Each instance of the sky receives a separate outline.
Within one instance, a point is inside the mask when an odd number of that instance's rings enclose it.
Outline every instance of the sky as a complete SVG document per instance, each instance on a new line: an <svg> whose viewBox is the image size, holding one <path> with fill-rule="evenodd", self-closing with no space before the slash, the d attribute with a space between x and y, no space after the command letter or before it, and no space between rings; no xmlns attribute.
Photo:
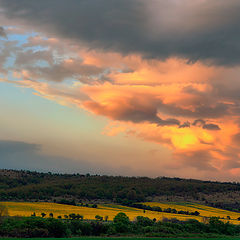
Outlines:
<svg viewBox="0 0 240 240"><path fill-rule="evenodd" d="M240 14L240 0L167 0L40 0L0 0L0 168L69 173L157 177L162 176L224 181L240 181Z"/></svg>

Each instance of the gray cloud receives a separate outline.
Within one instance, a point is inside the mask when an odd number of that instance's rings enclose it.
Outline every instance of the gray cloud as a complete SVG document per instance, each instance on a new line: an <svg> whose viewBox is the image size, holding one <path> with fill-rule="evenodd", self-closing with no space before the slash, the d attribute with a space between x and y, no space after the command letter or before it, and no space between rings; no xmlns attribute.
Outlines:
<svg viewBox="0 0 240 240"><path fill-rule="evenodd" d="M218 125L214 124L204 124L203 127L203 129L212 130L220 130L220 127Z"/></svg>
<svg viewBox="0 0 240 240"><path fill-rule="evenodd" d="M220 127L218 125L210 123L206 123L206 121L202 119L197 119L191 124L194 126L202 127L203 129L212 130L220 130Z"/></svg>
<svg viewBox="0 0 240 240"><path fill-rule="evenodd" d="M201 119L197 119L191 124L194 126L203 126L205 123L205 121Z"/></svg>
<svg viewBox="0 0 240 240"><path fill-rule="evenodd" d="M175 105L176 104L164 104L159 101L158 106L158 110L161 112L174 116L181 116L193 118L217 118L225 116L228 112L228 110L229 106L227 104L219 103L214 104L210 107L209 104L202 102L196 104L195 103L194 110L185 109Z"/></svg>
<svg viewBox="0 0 240 240"><path fill-rule="evenodd" d="M5 31L3 27L0 26L0 37L2 37L6 38L7 36Z"/></svg>
<svg viewBox="0 0 240 240"><path fill-rule="evenodd" d="M192 167L201 171L206 171L206 169L211 172L211 171L215 172L218 171L213 165L212 167L211 161L214 160L214 159L211 154L207 151L203 151L199 150L199 151L188 152L188 154L183 153L179 153L175 154L175 157L177 157L182 165L185 166Z"/></svg>
<svg viewBox="0 0 240 240"><path fill-rule="evenodd" d="M180 124L179 120L171 118L164 120L159 117L157 112L157 108L155 107L153 103L146 104L142 104L140 98L139 100L136 96L135 99L128 99L122 103L121 104L117 104L113 107L112 108L93 101L86 101L84 102L84 106L89 110L97 114L109 117L110 118L116 120L126 121L130 121L135 123L146 122L155 123L159 125L159 126L174 125L180 125ZM121 101L121 99L118 100Z"/></svg>
<svg viewBox="0 0 240 240"><path fill-rule="evenodd" d="M102 174L109 173L114 170L112 170L103 164L100 165L92 164L88 161L82 160L74 160L69 158L65 158L60 156L52 156L41 153L41 145L17 141L10 141L0 140L0 164L1 168L8 169L20 169L42 171L46 172L50 171L54 172L71 173L75 172L84 173L95 173Z"/></svg>
<svg viewBox="0 0 240 240"><path fill-rule="evenodd" d="M180 128L186 128L190 127L190 122L186 121L188 122L185 122L178 127Z"/></svg>
<svg viewBox="0 0 240 240"><path fill-rule="evenodd" d="M67 0L51 0L50 2L46 0L39 1L17 0L1 0L0 5L4 12L6 17L10 19L19 19L25 21L26 24L32 25L41 31L46 31L51 35L56 34L65 38L69 38L88 43L90 48L100 48L118 51L125 54L138 52L144 54L145 57L164 59L171 56L177 56L188 59L189 62L194 62L200 60L222 65L232 65L240 62L240 51L239 44L240 36L239 25L240 17L239 13L240 9L240 2L237 0L228 0L196 1L184 0L180 2L173 0L166 1L162 0L151 0L147 1L139 0L114 0L110 1L104 0L100 0L96 1L92 0Z"/></svg>

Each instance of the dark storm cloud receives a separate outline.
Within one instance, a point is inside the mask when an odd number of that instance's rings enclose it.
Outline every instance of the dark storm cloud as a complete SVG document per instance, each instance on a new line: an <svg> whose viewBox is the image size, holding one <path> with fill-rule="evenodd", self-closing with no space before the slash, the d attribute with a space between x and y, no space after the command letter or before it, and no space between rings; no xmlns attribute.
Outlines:
<svg viewBox="0 0 240 240"><path fill-rule="evenodd" d="M50 0L20 0L0 0L0 5L4 12L7 18L24 20L27 25L33 24L34 30L46 31L51 35L56 34L65 38L70 38L76 40L84 41L89 44L89 48L101 48L109 50L119 51L124 54L133 53L140 53L149 58L159 58L164 59L171 56L176 56L185 58L190 62L194 62L200 60L222 65L231 65L240 63L240 49L239 45L240 37L240 13L240 1L236 0L228 0L195 1L185 0L179 1L171 0L167 1L161 0L150 0L146 1L140 0L114 0L110 1L106 0Z"/></svg>

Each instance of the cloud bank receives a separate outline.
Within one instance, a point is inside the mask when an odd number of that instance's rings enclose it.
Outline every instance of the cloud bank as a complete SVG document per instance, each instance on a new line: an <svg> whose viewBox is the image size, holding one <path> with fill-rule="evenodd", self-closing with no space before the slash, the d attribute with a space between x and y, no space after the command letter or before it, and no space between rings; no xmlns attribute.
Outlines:
<svg viewBox="0 0 240 240"><path fill-rule="evenodd" d="M225 179L237 176L240 172L239 157L240 111L239 96L240 86L238 77L240 69L239 31L240 5L239 1L233 0L228 1L218 0L207 1L197 0L170 1L154 0L145 1L139 0L117 1L69 0L67 4L64 0L38 1L0 0L1 16L5 25L0 30L0 57L0 69L3 81L14 84L19 87L30 88L38 95L68 106L84 109L95 116L102 116L109 120L111 126L103 133L110 136L122 133L127 137L132 137L167 147L172 153L171 161L160 166L170 175L179 172L183 175L192 172L197 176L205 178L209 175ZM14 34L18 34L18 39L12 39ZM35 151L37 146L30 146Z"/></svg>
<svg viewBox="0 0 240 240"><path fill-rule="evenodd" d="M123 54L139 53L148 58L152 58L165 59L171 57L178 57L186 59L189 62L204 61L211 63L222 65L233 65L238 64L240 60L239 47L238 48L240 38L239 31L239 27L240 15L239 17L240 3L236 0L230 0L227 2L223 0L213 0L210 2L199 0L193 2L189 0L177 1L151 0L147 1L139 0L124 0L120 1L114 0L110 2L106 0L101 0L97 1L91 0L69 0L67 5L65 0L40 1L35 0L31 1L5 0L0 0L2 13L10 19L23 21L26 24L30 24L36 28L49 34L84 42L88 44L90 48L99 48L113 51L117 51Z"/></svg>

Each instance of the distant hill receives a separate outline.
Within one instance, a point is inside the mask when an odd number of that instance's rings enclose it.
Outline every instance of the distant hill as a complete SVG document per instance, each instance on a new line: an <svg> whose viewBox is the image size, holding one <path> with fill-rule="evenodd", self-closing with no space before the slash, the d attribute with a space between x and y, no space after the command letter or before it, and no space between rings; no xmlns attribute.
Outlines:
<svg viewBox="0 0 240 240"><path fill-rule="evenodd" d="M140 177L104 176L94 175L41 173L28 171L4 170L0 170L0 201L39 201L60 202L72 204L84 202L98 203L105 202L114 202L127 205L134 202L153 201L163 201L167 202L182 201L188 201L195 202L229 210L240 211L240 183L202 181L201 180L161 177L156 178Z"/></svg>

